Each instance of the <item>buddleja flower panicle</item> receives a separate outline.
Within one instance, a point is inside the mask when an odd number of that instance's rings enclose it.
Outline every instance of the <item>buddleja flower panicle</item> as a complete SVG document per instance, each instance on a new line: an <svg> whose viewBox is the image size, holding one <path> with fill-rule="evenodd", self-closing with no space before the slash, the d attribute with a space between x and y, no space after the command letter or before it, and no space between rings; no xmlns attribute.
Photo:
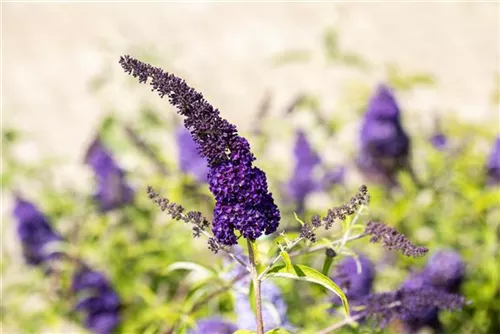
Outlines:
<svg viewBox="0 0 500 334"><path fill-rule="evenodd" d="M186 84L184 80L128 56L120 58L120 63L126 72L138 78L141 83L151 79L151 87L158 92L161 97L167 95L171 103L178 108L178 112L185 117L184 124L199 147L200 154L207 159L209 169L208 178L209 188L217 200L213 216L212 230L219 243L223 245L234 245L237 241L236 229L242 236L253 241L264 233L269 234L275 232L279 224L280 214L271 194L268 189L265 173L252 165L255 158L251 152L249 143L246 139L238 136L236 127L219 116L220 112L209 104L202 95ZM168 204L163 203L166 209Z"/></svg>
<svg viewBox="0 0 500 334"><path fill-rule="evenodd" d="M384 247L388 248L389 250L396 249L400 251L403 255L411 257L420 257L425 255L429 250L425 247L421 246L417 246L411 243L409 239L404 235L399 232L395 229L384 224L379 222L375 222L371 221L367 225L365 229L365 234L371 235L370 242L374 243L382 241Z"/></svg>
<svg viewBox="0 0 500 334"><path fill-rule="evenodd" d="M370 317L374 317L378 322L379 326L383 327L389 322L391 318L396 318L404 320L413 318L415 314L420 314L434 308L446 310L461 309L465 304L465 297L456 294L452 294L427 286L415 289L402 288L392 292L378 293L367 296L362 303L365 308L363 313Z"/></svg>

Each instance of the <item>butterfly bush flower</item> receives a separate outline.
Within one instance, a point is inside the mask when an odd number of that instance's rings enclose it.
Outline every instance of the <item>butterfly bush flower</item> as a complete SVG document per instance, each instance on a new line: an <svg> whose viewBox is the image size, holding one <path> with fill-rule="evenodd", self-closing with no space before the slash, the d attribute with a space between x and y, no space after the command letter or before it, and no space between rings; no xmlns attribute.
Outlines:
<svg viewBox="0 0 500 334"><path fill-rule="evenodd" d="M202 182L207 182L207 176L209 171L206 159L201 156L198 150L198 145L194 141L190 133L185 128L181 127L177 130L176 135L177 143L179 151L179 161L181 170L185 173L192 175L197 181Z"/></svg>
<svg viewBox="0 0 500 334"><path fill-rule="evenodd" d="M204 334L208 333L215 334L232 334L238 329L235 325L220 318L216 317L211 317L213 318L208 318L199 320L196 324L194 329L188 333L191 334Z"/></svg>
<svg viewBox="0 0 500 334"><path fill-rule="evenodd" d="M188 130L199 147L200 154L207 159L209 170L208 179L209 187L216 200L216 204L213 215L212 230L218 242L224 245L233 245L237 243L236 229L245 239L254 240L264 234L270 234L276 231L280 220L280 214L272 196L268 191L267 181L265 173L253 165L255 158L250 150L250 146L246 139L238 135L236 127L220 116L220 112L209 104L202 95L189 86L181 79L160 69L141 62L128 56L120 58L120 64L126 72L138 78L140 83L146 83L149 78L151 86L158 92L161 97L168 96L170 103L178 108L178 113L185 116L184 126Z"/></svg>
<svg viewBox="0 0 500 334"><path fill-rule="evenodd" d="M488 183L492 185L496 185L500 184L500 136L498 136L495 142L489 157L487 164L487 169Z"/></svg>
<svg viewBox="0 0 500 334"><path fill-rule="evenodd" d="M460 255L456 252L452 250L441 250L433 255L429 260L424 270L425 276L428 283L437 288L448 292L457 293L462 282L465 276L465 265Z"/></svg>
<svg viewBox="0 0 500 334"><path fill-rule="evenodd" d="M17 221L17 234L20 240L23 251L23 255L27 263L31 265L39 265L44 263L52 258L57 257L58 253L50 251L50 247L54 243L62 240L61 236L54 231L50 225L48 220L38 209L34 204L25 200L16 195L13 214Z"/></svg>
<svg viewBox="0 0 500 334"><path fill-rule="evenodd" d="M294 148L294 154L296 163L293 174L287 185L288 196L296 202L298 207L296 211L303 212L305 199L308 194L319 189L319 183L314 180L313 175L314 168L319 165L321 161L316 151L312 148L303 131L297 131L295 147Z"/></svg>
<svg viewBox="0 0 500 334"><path fill-rule="evenodd" d="M370 294L372 288L375 275L375 269L373 264L365 255L358 255L359 269L355 257L349 257L345 259L337 265L336 274L332 279L338 285L342 288L349 302L355 302ZM335 299L341 304L340 298L336 297Z"/></svg>
<svg viewBox="0 0 500 334"><path fill-rule="evenodd" d="M384 85L379 85L369 102L362 124L360 136L361 146L361 150L356 163L367 178L376 182L391 185L395 185L395 172L402 167L406 166L409 154L410 146L410 141L408 136L401 125L400 116L400 109L390 88Z"/></svg>
<svg viewBox="0 0 500 334"><path fill-rule="evenodd" d="M72 290L77 296L78 301L75 310L85 314L85 326L92 332L96 334L105 334L112 333L116 327L120 324L120 300L118 295L115 291L106 277L101 273L84 266L74 274L72 282Z"/></svg>
<svg viewBox="0 0 500 334"><path fill-rule="evenodd" d="M431 144L438 150L444 150L447 146L448 140L447 142L447 137L442 133L437 133L431 137L430 140Z"/></svg>
<svg viewBox="0 0 500 334"><path fill-rule="evenodd" d="M99 205L102 212L106 212L120 207L133 201L134 192L125 181L123 170L117 164L110 153L98 137L92 143L89 148L86 155L85 161L93 170L97 180L97 191L94 197Z"/></svg>

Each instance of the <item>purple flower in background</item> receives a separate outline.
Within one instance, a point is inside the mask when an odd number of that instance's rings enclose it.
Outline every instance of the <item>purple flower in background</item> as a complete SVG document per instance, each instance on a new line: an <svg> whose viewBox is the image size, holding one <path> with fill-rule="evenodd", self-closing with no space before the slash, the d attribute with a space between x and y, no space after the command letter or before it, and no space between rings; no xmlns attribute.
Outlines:
<svg viewBox="0 0 500 334"><path fill-rule="evenodd" d="M97 191L94 196L95 200L99 203L100 209L103 213L120 207L133 201L134 192L126 183L124 177L124 172L117 164L110 153L103 144L98 136L90 146L86 154L85 163L89 165L93 170L97 180Z"/></svg>
<svg viewBox="0 0 500 334"><path fill-rule="evenodd" d="M98 334L105 334L112 333L116 327L120 324L120 311L121 303L118 295L112 287L109 280L101 273L84 266L74 274L72 282L72 290L76 293L78 302L75 308L76 312L81 312L85 314L85 318L84 322L86 327L92 332Z"/></svg>
<svg viewBox="0 0 500 334"><path fill-rule="evenodd" d="M460 255L456 252L452 250L441 250L433 255L429 260L424 270L428 283L435 287L448 292L457 293L465 275L465 265Z"/></svg>
<svg viewBox="0 0 500 334"><path fill-rule="evenodd" d="M404 282L402 288L407 289L413 289L430 288L449 293L458 293L459 288L465 274L465 266L459 254L451 250L442 250L432 255L423 271L412 274L408 280ZM438 317L438 308L424 308L416 308L411 312L407 312L402 319L408 332L413 333L426 326L439 330L441 327Z"/></svg>
<svg viewBox="0 0 500 334"><path fill-rule="evenodd" d="M305 199L308 194L320 188L320 184L313 179L313 171L315 167L319 165L321 161L316 151L312 148L303 131L298 130L297 133L296 141L294 149L295 162L295 166L293 174L287 185L287 192L289 197L297 203L297 211L302 212L304 208Z"/></svg>
<svg viewBox="0 0 500 334"><path fill-rule="evenodd" d="M379 85L376 91L370 100L363 121L360 135L361 149L357 162L360 169L365 175L369 179L375 182L390 185L395 185L395 172L399 169L407 165L410 146L410 141L401 124L400 119L400 111L392 92L386 85Z"/></svg>
<svg viewBox="0 0 500 334"><path fill-rule="evenodd" d="M339 166L335 168L327 171L323 176L321 183L324 185L323 188L327 188L333 185L342 184L344 183L345 178L346 170L345 166Z"/></svg>
<svg viewBox="0 0 500 334"><path fill-rule="evenodd" d="M496 185L500 184L500 136L498 136L495 141L494 145L489 157L487 164L487 168L488 184L492 185Z"/></svg>
<svg viewBox="0 0 500 334"><path fill-rule="evenodd" d="M207 160L201 156L198 150L198 145L194 141L189 131L182 127L180 127L177 131L176 135L177 139L177 143L179 151L179 161L180 167L183 172L191 175L200 182L207 182L207 177L209 170L207 164Z"/></svg>
<svg viewBox="0 0 500 334"><path fill-rule="evenodd" d="M447 146L447 137L442 133L437 133L431 137L430 140L431 144L438 150L444 150Z"/></svg>
<svg viewBox="0 0 500 334"><path fill-rule="evenodd" d="M39 211L35 205L16 195L13 214L17 221L17 233L22 245L23 255L28 264L33 265L39 265L56 256L60 253L50 251L50 245L63 239L52 229L47 218Z"/></svg>
<svg viewBox="0 0 500 334"><path fill-rule="evenodd" d="M213 334L232 334L238 329L235 325L220 318L216 317L211 317L213 318L208 318L199 320L196 324L194 329L188 333L193 334L204 334L208 333Z"/></svg>
<svg viewBox="0 0 500 334"><path fill-rule="evenodd" d="M354 257L349 257L340 262L337 266L336 275L332 278L343 290L349 300L357 300L369 294L371 291L375 275L375 269L373 263L366 257L359 254L358 259L360 267L358 273L358 265ZM338 300L341 305L340 299Z"/></svg>
<svg viewBox="0 0 500 334"><path fill-rule="evenodd" d="M220 112L208 103L202 95L189 86L181 79L160 69L141 62L128 56L120 58L120 64L126 72L138 78L141 83L151 79L151 84L161 97L168 96L170 103L178 108L178 113L185 116L184 125L200 148L200 154L206 158L210 170L208 176L209 187L217 202L214 210L212 230L219 243L226 245L234 245L238 241L234 230L238 230L243 237L254 240L264 233L269 234L275 232L279 224L280 214L271 194L268 190L265 173L253 165L255 158L250 150L250 146L246 139L238 135L236 127L220 116Z"/></svg>

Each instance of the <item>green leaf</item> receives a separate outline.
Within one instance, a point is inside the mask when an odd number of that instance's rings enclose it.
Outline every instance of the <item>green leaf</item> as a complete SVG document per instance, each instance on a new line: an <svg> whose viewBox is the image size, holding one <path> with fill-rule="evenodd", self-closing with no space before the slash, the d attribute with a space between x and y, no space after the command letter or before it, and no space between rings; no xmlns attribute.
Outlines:
<svg viewBox="0 0 500 334"><path fill-rule="evenodd" d="M288 272L293 272L293 266L289 255L288 252L284 251L281 251L280 253L283 260L285 264L286 268Z"/></svg>
<svg viewBox="0 0 500 334"><path fill-rule="evenodd" d="M290 334L290 332L285 329L281 328L276 328L266 332L265 334Z"/></svg>
<svg viewBox="0 0 500 334"><path fill-rule="evenodd" d="M170 265L166 268L164 274L168 273L172 271L180 270L184 270L195 271L204 276L212 276L214 273L214 271L206 267L196 263L187 261L179 261L181 262L176 262Z"/></svg>
<svg viewBox="0 0 500 334"><path fill-rule="evenodd" d="M316 270L310 267L303 265L293 265L293 273L288 272L286 265L276 265L267 273L266 277L280 277L311 282L321 285L334 293L341 298L344 308L346 314L349 315L349 307L347 299L341 288L328 277Z"/></svg>
<svg viewBox="0 0 500 334"><path fill-rule="evenodd" d="M298 221L301 225L302 226L306 224L298 217L298 216L294 211L294 216L296 221Z"/></svg>
<svg viewBox="0 0 500 334"><path fill-rule="evenodd" d="M232 334L253 334L257 333L253 331L239 329L239 330L236 331Z"/></svg>

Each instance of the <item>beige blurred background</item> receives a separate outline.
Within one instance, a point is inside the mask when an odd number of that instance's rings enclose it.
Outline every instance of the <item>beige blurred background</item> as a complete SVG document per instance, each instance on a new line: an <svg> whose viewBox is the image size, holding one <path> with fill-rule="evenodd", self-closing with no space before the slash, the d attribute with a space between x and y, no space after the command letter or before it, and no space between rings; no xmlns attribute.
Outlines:
<svg viewBox="0 0 500 334"><path fill-rule="evenodd" d="M428 72L434 75L437 84L435 88L401 104L419 110L455 114L471 122L498 122L498 112L490 102L499 63L499 3L398 3L380 2L376 3L189 3L118 3L110 4L4 3L3 8L3 74L3 126L17 127L28 132L37 147L29 152L35 156L50 152L78 161L102 115L112 109L132 119L140 102L147 101L167 109L167 101L161 101L145 87L137 85L122 73L117 63L119 56L125 53L149 59L168 70L184 77L239 127L246 128L262 96L268 91L274 94L273 112L283 108L297 93L305 91L318 93L327 108L333 110L343 84L357 77L371 85L384 78L381 72L349 73L327 63L321 53L323 34L328 27L335 27L340 34L341 47L358 53L379 67L388 62L397 63L403 70ZM312 57L308 62L274 66L273 59L276 55L290 49L310 49ZM98 93L91 91L97 80L106 81Z"/></svg>

